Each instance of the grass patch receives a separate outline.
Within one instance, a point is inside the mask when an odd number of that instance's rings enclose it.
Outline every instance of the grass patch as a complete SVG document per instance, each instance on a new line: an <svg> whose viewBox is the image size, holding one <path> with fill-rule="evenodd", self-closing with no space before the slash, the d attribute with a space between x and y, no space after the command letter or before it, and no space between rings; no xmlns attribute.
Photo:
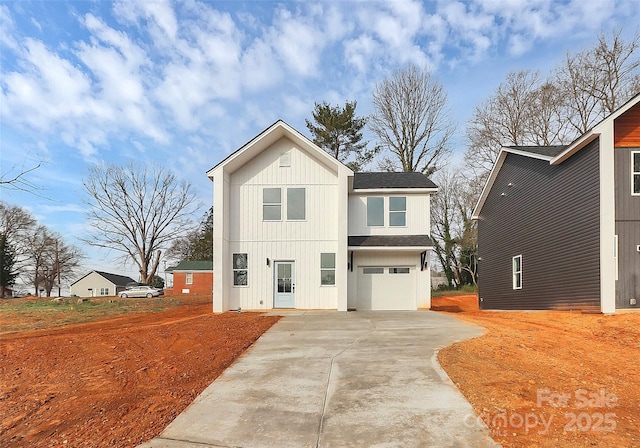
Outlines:
<svg viewBox="0 0 640 448"><path fill-rule="evenodd" d="M431 297L436 297L451 296L462 295L477 294L478 290L476 286L470 285L465 285L458 289L449 290L445 289L440 290L440 289L431 291Z"/></svg>
<svg viewBox="0 0 640 448"><path fill-rule="evenodd" d="M49 298L33 298L0 300L0 333L27 330L39 329L96 320L113 317L132 312L158 312L188 303L196 304L210 302L211 298L206 296L192 297L168 297L156 298L125 299L117 297L103 297L80 301L76 298L65 298L57 303Z"/></svg>

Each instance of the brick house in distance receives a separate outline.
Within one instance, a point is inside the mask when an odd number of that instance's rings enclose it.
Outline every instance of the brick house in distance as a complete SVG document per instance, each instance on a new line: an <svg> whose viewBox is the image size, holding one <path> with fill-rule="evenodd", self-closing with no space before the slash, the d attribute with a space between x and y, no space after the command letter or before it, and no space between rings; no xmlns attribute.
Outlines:
<svg viewBox="0 0 640 448"><path fill-rule="evenodd" d="M166 272L172 274L173 278L173 287L170 289L165 288L165 294L170 295L188 295L211 294L213 287L213 261L181 261L178 265L166 269Z"/></svg>

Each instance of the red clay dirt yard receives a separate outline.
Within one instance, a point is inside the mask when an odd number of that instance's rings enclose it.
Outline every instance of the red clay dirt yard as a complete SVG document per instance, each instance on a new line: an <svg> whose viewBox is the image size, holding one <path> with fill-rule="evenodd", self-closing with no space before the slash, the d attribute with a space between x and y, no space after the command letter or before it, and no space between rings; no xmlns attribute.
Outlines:
<svg viewBox="0 0 640 448"><path fill-rule="evenodd" d="M127 308L114 313L106 304L86 304L81 318L71 303L54 310L25 307L12 301L0 301L0 447L133 447L156 436L205 388L278 318L256 313L227 313L215 316L211 311L211 295L192 298L128 299L110 305ZM445 312L488 329L484 336L452 345L440 351L439 361L492 431L495 439L506 447L640 447L639 417L640 399L640 313L609 316L563 312L479 312L475 295L433 298L433 310ZM72 323L86 318L95 319L91 322ZM479 424L471 416L466 424Z"/></svg>
<svg viewBox="0 0 640 448"><path fill-rule="evenodd" d="M488 329L484 336L455 344L440 351L438 358L440 363L490 428L495 439L505 447L640 447L640 333L640 313L622 313L614 315L590 314L563 311L509 312L478 311L476 294L432 299L432 308Z"/></svg>
<svg viewBox="0 0 640 448"><path fill-rule="evenodd" d="M62 319L59 313L11 313L6 302L0 304L0 447L63 447L127 447L135 446L157 435L201 392L229 365L264 332L279 319L256 313L229 313L214 315L211 310L211 296L201 296L174 303L173 308L157 312L146 309L161 303L156 299L140 299L144 312L121 314L116 317L90 322L51 328ZM43 329L6 332L7 328L28 326L30 321Z"/></svg>

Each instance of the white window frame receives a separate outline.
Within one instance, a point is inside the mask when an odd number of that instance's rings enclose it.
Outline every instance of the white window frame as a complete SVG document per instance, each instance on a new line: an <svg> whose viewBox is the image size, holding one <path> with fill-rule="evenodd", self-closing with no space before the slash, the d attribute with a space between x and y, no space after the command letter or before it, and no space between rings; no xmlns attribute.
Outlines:
<svg viewBox="0 0 640 448"><path fill-rule="evenodd" d="M522 255L517 255L512 258L512 286L514 290L518 290L522 289L523 281L523 272ZM519 269L517 271L516 260L519 260Z"/></svg>
<svg viewBox="0 0 640 448"><path fill-rule="evenodd" d="M289 187L286 189L287 199L287 212L286 210L287 216L287 221L305 221L306 219L306 204L307 200L306 189L305 187ZM289 194L291 190L302 190L303 194L303 202L304 200L303 207L303 216L300 218L291 218L289 215Z"/></svg>
<svg viewBox="0 0 640 448"><path fill-rule="evenodd" d="M193 272L185 272L185 284L188 285L192 285L193 283Z"/></svg>
<svg viewBox="0 0 640 448"><path fill-rule="evenodd" d="M395 275L399 274L402 275L406 274L410 274L410 268L408 267L389 267L388 270L389 274Z"/></svg>
<svg viewBox="0 0 640 448"><path fill-rule="evenodd" d="M634 196L640 196L640 191L635 191L634 187L635 185L635 181L636 177L640 178L640 171L635 171L635 157L639 157L640 159L640 151L631 151L631 194Z"/></svg>
<svg viewBox="0 0 640 448"><path fill-rule="evenodd" d="M232 277L233 275L232 281L234 287L249 287L248 276L248 270L249 272L248 263L248 253L244 252L232 253ZM246 265L245 267L236 268L234 259L236 255L245 255ZM236 272L240 272L245 270L246 274L246 284L236 284Z"/></svg>
<svg viewBox="0 0 640 448"><path fill-rule="evenodd" d="M320 273L320 283L322 287L329 286L336 286L336 253L321 253L320 258L320 268L321 266ZM333 255L333 267L326 267L322 265L322 261L323 255ZM322 274L325 272L333 272L333 283L323 283L323 278Z"/></svg>
<svg viewBox="0 0 640 448"><path fill-rule="evenodd" d="M282 221L282 188L278 187L263 187L262 192L263 197L262 201L263 221L268 222L275 222ZM279 202L266 202L264 196L266 190L279 190ZM279 217L276 219L265 219L265 210L268 208L274 208L279 207Z"/></svg>
<svg viewBox="0 0 640 448"><path fill-rule="evenodd" d="M368 196L366 199L366 221L367 227L384 227L385 225L385 202L386 202L384 197L376 196ZM369 200L371 199L375 199L382 200L382 214L381 212L382 220L382 224L371 224L369 221L369 207L370 209Z"/></svg>
<svg viewBox="0 0 640 448"><path fill-rule="evenodd" d="M108 296L109 294L109 289L108 287L106 288L101 288L100 291L100 295L103 296Z"/></svg>
<svg viewBox="0 0 640 448"><path fill-rule="evenodd" d="M389 196L389 227L407 227L407 196ZM391 203L393 198L400 198L404 199L404 210L391 210ZM400 225L396 225L392 224L392 215L400 215L401 213L404 217L404 224Z"/></svg>

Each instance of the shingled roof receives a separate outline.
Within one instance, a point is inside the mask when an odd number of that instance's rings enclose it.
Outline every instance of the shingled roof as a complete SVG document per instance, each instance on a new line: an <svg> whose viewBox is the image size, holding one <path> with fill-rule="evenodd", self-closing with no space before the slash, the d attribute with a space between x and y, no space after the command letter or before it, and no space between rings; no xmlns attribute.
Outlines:
<svg viewBox="0 0 640 448"><path fill-rule="evenodd" d="M182 271L213 271L213 260L197 261L191 261L183 260L175 266L167 268L165 272Z"/></svg>
<svg viewBox="0 0 640 448"><path fill-rule="evenodd" d="M431 239L428 235L371 235L367 236L348 236L348 246L355 247L432 247L433 243Z"/></svg>
<svg viewBox="0 0 640 448"><path fill-rule="evenodd" d="M567 145L557 145L553 146L509 146L505 148L528 153L540 155L547 157L555 157L563 151L569 146Z"/></svg>
<svg viewBox="0 0 640 448"><path fill-rule="evenodd" d="M422 173L414 172L358 172L354 174L353 189L376 189L413 188L438 188L435 184Z"/></svg>
<svg viewBox="0 0 640 448"><path fill-rule="evenodd" d="M71 284L72 285L78 282L94 272L107 280L117 286L125 286L129 283L136 282L131 277L126 276L99 271L94 270L90 272Z"/></svg>

